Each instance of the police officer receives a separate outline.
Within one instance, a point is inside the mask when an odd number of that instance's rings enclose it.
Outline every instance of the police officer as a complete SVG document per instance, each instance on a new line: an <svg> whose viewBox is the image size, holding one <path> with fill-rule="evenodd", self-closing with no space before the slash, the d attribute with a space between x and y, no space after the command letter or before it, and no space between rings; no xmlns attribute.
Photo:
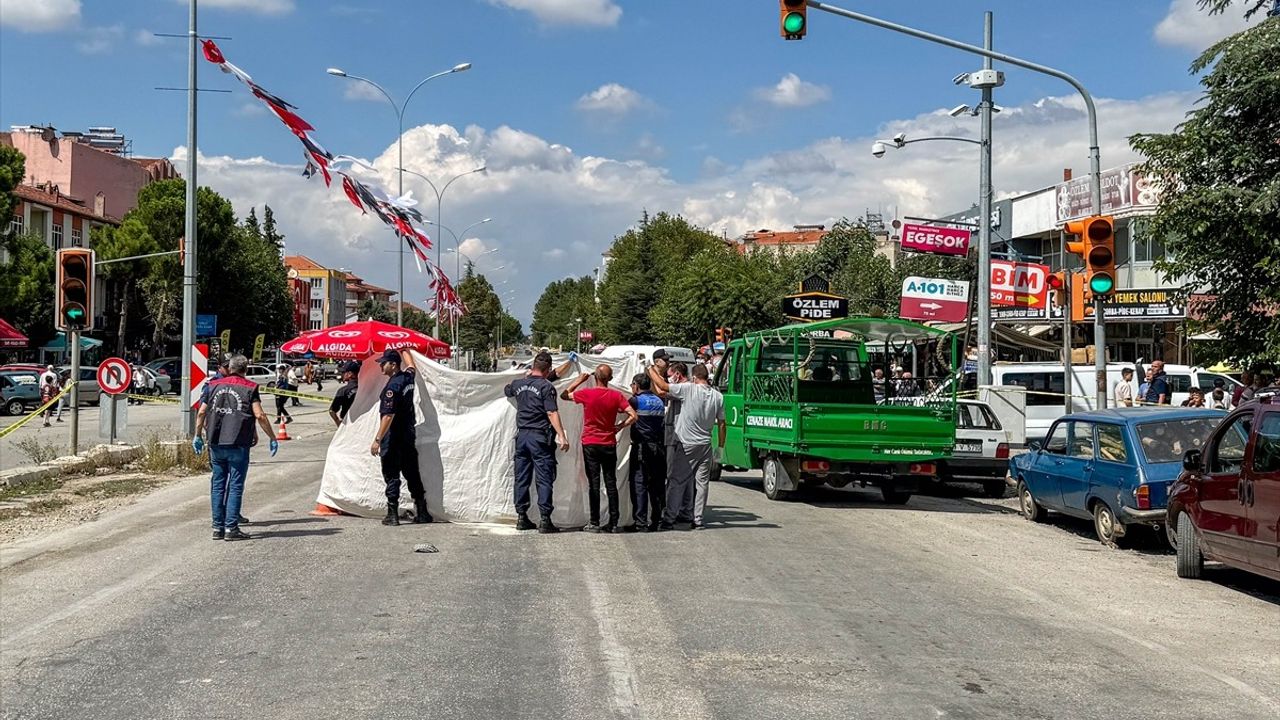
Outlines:
<svg viewBox="0 0 1280 720"><path fill-rule="evenodd" d="M388 348L377 361L388 380L380 396L380 422L376 436L370 448L371 454L380 457L382 474L386 485L387 513L381 524L388 525L399 525L398 511L401 474L406 479L415 508L414 523L429 523L433 520L427 508L416 448L414 392L416 373L411 356L405 356L403 371L401 353Z"/></svg>
<svg viewBox="0 0 1280 720"><path fill-rule="evenodd" d="M329 414L336 426L340 426L347 415L354 401L358 388L358 376L361 364L355 360L342 363L339 367L340 378L344 384L338 389L329 409Z"/></svg>
<svg viewBox="0 0 1280 720"><path fill-rule="evenodd" d="M514 462L514 502L518 517L516 526L517 530L532 530L535 526L526 515L530 505L530 486L536 471L541 522L537 527L540 533L560 532L551 519L553 508L552 492L556 471L555 445L567 452L569 444L559 416L555 388L546 376L552 371L550 358L536 357L533 363L529 376L513 381L504 388L505 395L515 399L517 410L517 432Z"/></svg>

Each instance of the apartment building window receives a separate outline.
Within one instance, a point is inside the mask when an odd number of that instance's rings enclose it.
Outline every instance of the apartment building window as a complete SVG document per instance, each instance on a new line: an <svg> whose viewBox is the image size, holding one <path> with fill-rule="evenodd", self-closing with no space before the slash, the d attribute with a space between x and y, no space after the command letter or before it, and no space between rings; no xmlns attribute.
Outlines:
<svg viewBox="0 0 1280 720"><path fill-rule="evenodd" d="M323 284L323 278L312 278L310 281L311 288L314 290L318 290L322 288Z"/></svg>
<svg viewBox="0 0 1280 720"><path fill-rule="evenodd" d="M71 240L72 246L79 247L83 247L82 231L81 229L73 227L71 231Z"/></svg>
<svg viewBox="0 0 1280 720"><path fill-rule="evenodd" d="M25 232L24 216L19 213L13 216L10 223L9 228L12 234L16 236L21 235Z"/></svg>
<svg viewBox="0 0 1280 720"><path fill-rule="evenodd" d="M309 326L309 330L319 330L323 328L323 321L317 320L311 320Z"/></svg>
<svg viewBox="0 0 1280 720"><path fill-rule="evenodd" d="M63 247L64 233L62 224L54 224L52 227L52 245L55 250Z"/></svg>
<svg viewBox="0 0 1280 720"><path fill-rule="evenodd" d="M1138 263L1151 263L1165 257L1166 249L1163 240L1147 232L1134 232L1133 249L1134 261Z"/></svg>
<svg viewBox="0 0 1280 720"><path fill-rule="evenodd" d="M323 310L323 299L312 299L311 302L311 308L315 310Z"/></svg>

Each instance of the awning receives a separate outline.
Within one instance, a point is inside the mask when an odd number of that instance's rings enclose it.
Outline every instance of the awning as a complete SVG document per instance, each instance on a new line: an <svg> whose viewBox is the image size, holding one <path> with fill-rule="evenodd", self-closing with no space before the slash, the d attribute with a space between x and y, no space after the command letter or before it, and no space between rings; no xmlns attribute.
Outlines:
<svg viewBox="0 0 1280 720"><path fill-rule="evenodd" d="M65 333L60 332L49 343L39 349L45 352L67 352L67 346ZM80 338L80 346L82 350L95 348L102 345L103 341L82 335Z"/></svg>
<svg viewBox="0 0 1280 720"><path fill-rule="evenodd" d="M1032 326L1029 332L1020 332L1003 323L994 325L993 334L997 344L1047 352L1057 352L1061 349L1059 345L1038 339L1034 334L1041 334L1048 331L1053 326L1045 325ZM965 323L947 323L935 325L936 328L959 335L964 335ZM971 321L971 331L970 342L976 345L976 319Z"/></svg>
<svg viewBox="0 0 1280 720"><path fill-rule="evenodd" d="M1216 329L1211 331L1205 332L1189 336L1187 339L1191 341L1216 341L1221 339Z"/></svg>
<svg viewBox="0 0 1280 720"><path fill-rule="evenodd" d="M27 347L29 343L29 339L10 324L2 318L0 318L0 348L23 348Z"/></svg>

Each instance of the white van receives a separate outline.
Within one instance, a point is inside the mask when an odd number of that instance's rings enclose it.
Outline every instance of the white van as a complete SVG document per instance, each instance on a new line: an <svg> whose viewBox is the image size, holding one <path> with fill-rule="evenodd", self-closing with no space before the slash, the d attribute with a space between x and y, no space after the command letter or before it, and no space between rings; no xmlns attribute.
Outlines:
<svg viewBox="0 0 1280 720"><path fill-rule="evenodd" d="M625 359L635 355L639 356L645 365L652 361L653 352L660 348L666 351L670 362L682 362L689 364L695 362L696 356L689 348L667 346L627 345L617 345L607 347L599 353L598 357L610 359Z"/></svg>
<svg viewBox="0 0 1280 720"><path fill-rule="evenodd" d="M1064 387L1063 366L1059 363L994 363L992 367L993 385L1017 385L1026 389L1026 436L1028 440L1044 437L1052 422L1064 414ZM1188 398L1191 387L1199 387L1208 395L1213 389L1215 380L1222 379L1229 395L1241 384L1228 376L1196 366L1165 364L1164 369L1172 395L1171 404L1177 406ZM1078 412L1096 409L1096 392L1095 369L1094 365L1073 365L1072 412ZM1121 371L1126 368L1135 368L1135 363L1110 363L1106 366L1108 407L1114 407L1114 387L1122 380ZM1138 389L1143 380L1136 372L1130 383L1135 398L1139 398Z"/></svg>

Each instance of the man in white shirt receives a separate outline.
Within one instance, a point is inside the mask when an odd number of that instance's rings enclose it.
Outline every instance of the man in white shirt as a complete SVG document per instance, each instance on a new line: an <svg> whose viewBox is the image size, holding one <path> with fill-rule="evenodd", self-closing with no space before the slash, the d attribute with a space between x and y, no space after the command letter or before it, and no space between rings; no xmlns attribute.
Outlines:
<svg viewBox="0 0 1280 720"><path fill-rule="evenodd" d="M1124 368L1121 372L1122 380L1117 383L1114 389L1114 396L1116 407L1131 407L1134 405L1133 398L1133 391L1131 383L1135 371L1131 368Z"/></svg>

